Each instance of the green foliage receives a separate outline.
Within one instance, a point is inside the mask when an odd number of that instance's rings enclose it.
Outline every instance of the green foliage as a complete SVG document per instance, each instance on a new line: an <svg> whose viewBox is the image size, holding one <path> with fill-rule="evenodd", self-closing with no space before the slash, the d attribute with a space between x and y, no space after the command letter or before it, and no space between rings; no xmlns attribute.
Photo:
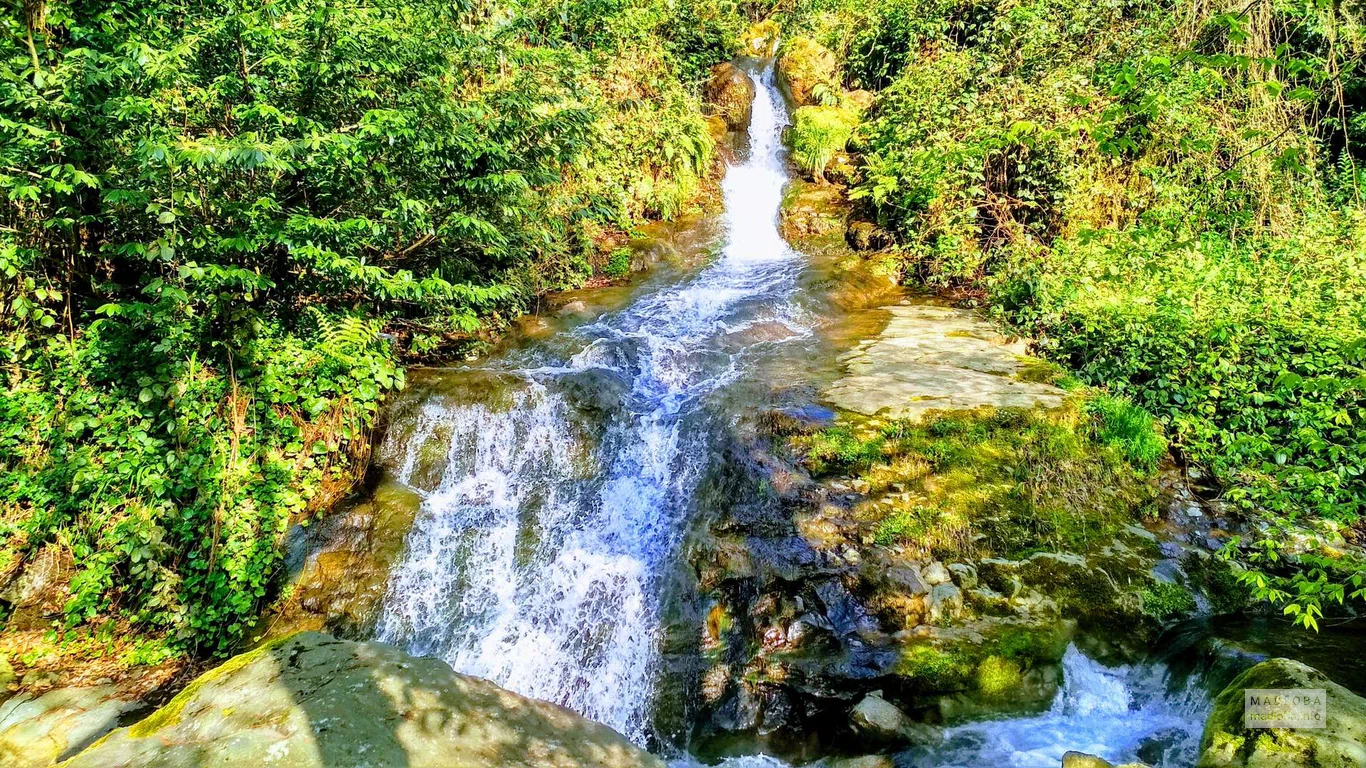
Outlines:
<svg viewBox="0 0 1366 768"><path fill-rule="evenodd" d="M1154 416L1180 459L1208 471L1242 513L1267 518L1267 530L1357 525L1366 511L1366 260L1366 223L1359 140L1366 120L1366 35L1355 13L1343 6L1295 0L1239 6L1168 6L1144 0L1110 3L865 0L802 0L785 13L789 33L807 34L838 54L846 86L878 89L851 146L858 172L851 195L899 241L896 251L908 279L984 297L1001 319L1040 341L1041 348L1083 383L1100 387L1132 405L1092 401L1104 433L1139 466L1151 466L1164 452L1142 413ZM1298 616L1339 592L1319 584L1317 565L1296 555L1296 564L1247 571L1261 597L1305 594ZM1350 596L1359 565L1337 558L1321 572Z"/></svg>
<svg viewBox="0 0 1366 768"><path fill-rule="evenodd" d="M1151 472L1167 454L1167 445L1152 416L1142 409L1123 399L1101 394L1087 400L1087 410L1098 418L1100 423L1097 429L1097 437L1102 441L1117 447L1130 463L1144 471Z"/></svg>
<svg viewBox="0 0 1366 768"><path fill-rule="evenodd" d="M629 248L618 248L612 252L603 268L603 274L613 279L624 277L630 273L632 253Z"/></svg>
<svg viewBox="0 0 1366 768"><path fill-rule="evenodd" d="M844 149L849 140L858 121L857 113L849 108L837 106L803 106L794 111L791 133L792 157L802 169L813 174L818 181L824 181L824 171L836 154Z"/></svg>
<svg viewBox="0 0 1366 768"><path fill-rule="evenodd" d="M368 457L368 438L383 400L404 382L398 354L432 354L451 344L470 344L542 291L582 285L598 238L650 216L673 216L692 203L713 152L694 85L712 63L729 57L744 21L733 3L578 0L552 8L510 0L499 5L396 0L285 0L266 4L140 0L111 3L52 0L6 6L0 21L0 315L0 567L10 571L44 546L66 548L77 564L64 624L114 616L183 649L225 653L244 636L277 579L283 531L325 509L353 484Z"/></svg>

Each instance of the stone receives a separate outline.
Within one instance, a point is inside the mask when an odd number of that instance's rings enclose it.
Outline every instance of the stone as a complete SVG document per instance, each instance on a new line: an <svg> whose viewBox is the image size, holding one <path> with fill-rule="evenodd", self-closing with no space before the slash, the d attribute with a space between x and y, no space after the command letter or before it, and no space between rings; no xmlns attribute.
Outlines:
<svg viewBox="0 0 1366 768"><path fill-rule="evenodd" d="M891 234L871 222L863 221L854 221L849 223L846 230L846 241L853 250L863 252L884 250L895 244L895 239Z"/></svg>
<svg viewBox="0 0 1366 768"><path fill-rule="evenodd" d="M112 685L77 688L59 688L37 696L26 693L15 696L0 704L0 766L7 768L34 768L51 765L71 755L117 727L120 716L138 707L138 703L122 699Z"/></svg>
<svg viewBox="0 0 1366 768"><path fill-rule="evenodd" d="M1069 751L1062 756L1062 768L1149 768L1144 763L1126 763L1122 765L1116 765L1100 757L1076 751Z"/></svg>
<svg viewBox="0 0 1366 768"><path fill-rule="evenodd" d="M1251 768L1255 766L1276 766L1280 768L1357 768L1366 765L1366 700L1328 678L1316 669L1291 659L1275 658L1253 666L1234 679L1216 698L1204 728L1197 768ZM1244 726L1244 689L1290 689L1294 688L1324 689L1327 695L1325 724L1323 728L1306 729L1249 729Z"/></svg>
<svg viewBox="0 0 1366 768"><path fill-rule="evenodd" d="M17 682L17 675L6 655L0 652L0 703L2 703L10 697L10 687Z"/></svg>
<svg viewBox="0 0 1366 768"><path fill-rule="evenodd" d="M1023 379L1025 347L1022 342L1006 340L985 319L967 310L921 303L887 307L892 319L878 336L862 342L841 357L846 374L823 392L824 398L838 408L868 416L916 420L929 410L962 411L985 407L1053 408L1062 405L1064 392L1055 386Z"/></svg>
<svg viewBox="0 0 1366 768"><path fill-rule="evenodd" d="M703 97L710 113L722 118L731 131L746 131L749 124L756 91L752 80L733 63L726 62L714 66L711 71L711 76L703 88Z"/></svg>
<svg viewBox="0 0 1366 768"><path fill-rule="evenodd" d="M833 52L809 38L797 37L789 41L783 48L776 65L779 84L796 107L807 106L815 103L815 91L817 86L838 87L839 79L838 62Z"/></svg>
<svg viewBox="0 0 1366 768"><path fill-rule="evenodd" d="M262 639L274 639L305 631L319 631L349 639L370 638L389 582L390 571L404 551L406 539L422 498L404 485L388 480L381 482L367 499L345 508L308 528L295 527L291 532L295 534L286 559L288 589L262 624L268 628Z"/></svg>
<svg viewBox="0 0 1366 768"><path fill-rule="evenodd" d="M948 569L952 574L955 581L962 590L973 590L978 584L978 577L976 569L971 565L964 563L949 564Z"/></svg>
<svg viewBox="0 0 1366 768"><path fill-rule="evenodd" d="M866 738L889 746L930 745L939 743L944 737L938 728L914 721L893 704L882 698L878 691L864 697L850 712L850 724L857 733Z"/></svg>
<svg viewBox="0 0 1366 768"><path fill-rule="evenodd" d="M962 615L964 604L962 593L959 588L951 583L944 583L934 586L925 602L927 623L940 625L951 621Z"/></svg>
<svg viewBox="0 0 1366 768"><path fill-rule="evenodd" d="M823 764L828 768L894 768L894 762L890 756L880 755L867 755L858 757L835 759Z"/></svg>
<svg viewBox="0 0 1366 768"><path fill-rule="evenodd" d="M922 569L922 574L927 584L934 586L951 581L951 575L947 568L939 561L934 561Z"/></svg>
<svg viewBox="0 0 1366 768"><path fill-rule="evenodd" d="M370 765L433 768L437 766L596 768L663 768L664 763L635 747L617 732L556 705L521 697L482 679L459 674L438 659L412 657L386 644L340 640L308 631L240 655L198 678L167 704L132 727L118 729L64 764L62 768L175 768L208 765L275 765L305 768Z"/></svg>

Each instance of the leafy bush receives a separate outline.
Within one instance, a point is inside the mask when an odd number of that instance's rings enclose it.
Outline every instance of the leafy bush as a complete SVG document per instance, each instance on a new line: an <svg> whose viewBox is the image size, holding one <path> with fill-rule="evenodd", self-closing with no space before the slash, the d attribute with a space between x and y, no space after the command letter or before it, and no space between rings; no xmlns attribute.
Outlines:
<svg viewBox="0 0 1366 768"><path fill-rule="evenodd" d="M610 278L620 278L625 276L630 273L632 253L629 248L618 248L612 252L603 268L603 273Z"/></svg>
<svg viewBox="0 0 1366 768"><path fill-rule="evenodd" d="M837 106L804 106L794 112L791 133L792 156L800 167L814 176L817 181L824 182L824 171L836 154L844 149L858 122L857 112L849 108Z"/></svg>
<svg viewBox="0 0 1366 768"><path fill-rule="evenodd" d="M379 405L404 380L396 358L473 344L542 291L582 285L598 242L648 216L673 216L692 203L713 152L693 82L732 51L744 21L733 3L577 0L551 8L511 1L495 5L398 0L243 4L140 0L111 4L34 0L0 15L0 257L0 576L8 577L43 547L66 547L77 565L64 618L67 626L109 615L184 649L224 653L243 637L277 577L283 530L324 510L360 476Z"/></svg>

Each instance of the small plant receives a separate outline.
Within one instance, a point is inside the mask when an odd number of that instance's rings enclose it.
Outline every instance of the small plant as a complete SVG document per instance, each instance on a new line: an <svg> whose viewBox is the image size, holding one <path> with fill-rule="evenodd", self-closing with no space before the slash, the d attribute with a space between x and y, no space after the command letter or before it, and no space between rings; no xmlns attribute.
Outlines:
<svg viewBox="0 0 1366 768"><path fill-rule="evenodd" d="M631 270L631 264L632 250L622 247L612 251L602 269L604 275L613 279L618 279L626 276Z"/></svg>
<svg viewBox="0 0 1366 768"><path fill-rule="evenodd" d="M1167 444L1155 420L1144 410L1125 399L1102 394L1087 400L1087 411L1097 418L1097 433L1100 440L1117 447L1131 464L1144 471L1152 472L1167 454Z"/></svg>
<svg viewBox="0 0 1366 768"><path fill-rule="evenodd" d="M793 158L804 171L811 173L817 182L825 183L825 169L837 153L844 150L858 123L857 113L851 109L837 106L807 106L797 109L793 116L791 138Z"/></svg>

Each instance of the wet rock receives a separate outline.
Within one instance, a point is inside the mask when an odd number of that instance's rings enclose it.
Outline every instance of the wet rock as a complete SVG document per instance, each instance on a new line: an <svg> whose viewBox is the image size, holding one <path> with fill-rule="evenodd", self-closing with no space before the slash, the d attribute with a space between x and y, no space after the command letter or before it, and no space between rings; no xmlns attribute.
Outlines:
<svg viewBox="0 0 1366 768"><path fill-rule="evenodd" d="M1331 680L1314 668L1289 659L1277 658L1258 664L1239 675L1217 697L1205 725L1197 768L1249 768L1257 766L1344 768L1366 765L1366 700ZM1244 726L1244 693L1245 689L1324 689L1327 694L1325 727L1309 729L1250 729Z"/></svg>
<svg viewBox="0 0 1366 768"><path fill-rule="evenodd" d="M369 498L342 511L308 529L295 528L296 536L288 545L287 567L290 575L284 598L272 608L273 615L262 622L268 629L263 639L277 638L308 630L325 630L334 635L358 639L371 636L388 585L390 570L404 550L405 540L420 504L420 497L401 484L387 482L380 485Z"/></svg>
<svg viewBox="0 0 1366 768"><path fill-rule="evenodd" d="M806 106L816 103L817 86L838 87L838 63L834 54L823 46L809 38L799 37L793 39L784 46L776 65L779 84L796 107Z"/></svg>
<svg viewBox="0 0 1366 768"><path fill-rule="evenodd" d="M720 730L736 732L754 730L760 722L761 702L748 685L744 683L737 684L722 703L713 713L712 721Z"/></svg>
<svg viewBox="0 0 1366 768"><path fill-rule="evenodd" d="M1062 768L1148 768L1143 763L1128 763L1121 765L1116 765L1099 757L1085 753L1074 751L1070 751L1064 754L1062 761Z"/></svg>
<svg viewBox="0 0 1366 768"><path fill-rule="evenodd" d="M890 746L929 745L943 741L942 732L937 728L914 721L898 708L881 697L880 692L875 692L864 697L850 712L850 724L856 733L870 740Z"/></svg>
<svg viewBox="0 0 1366 768"><path fill-rule="evenodd" d="M891 234L871 222L863 221L854 221L849 224L846 230L846 240L849 246L856 251L862 252L883 250L895 244L895 240Z"/></svg>
<svg viewBox="0 0 1366 768"><path fill-rule="evenodd" d="M890 756L880 755L868 755L859 757L836 759L820 764L828 768L894 768L894 762Z"/></svg>
<svg viewBox="0 0 1366 768"><path fill-rule="evenodd" d="M663 768L662 762L636 748L615 731L553 704L524 698L477 678L460 675L438 659L412 657L381 643L352 643L316 633L304 633L235 658L200 677L165 706L134 726L115 731L65 764L65 768L143 768L194 765L287 765L293 768L364 765L418 768L455 765L525 767Z"/></svg>
<svg viewBox="0 0 1366 768"><path fill-rule="evenodd" d="M893 317L879 336L866 341L843 356L847 374L823 392L825 398L839 408L865 415L917 420L928 410L969 410L981 407L1056 407L1062 404L1064 393L1052 385L1022 379L1024 344L1003 338L986 320L966 310L923 304L905 304L886 308Z"/></svg>
<svg viewBox="0 0 1366 768"><path fill-rule="evenodd" d="M0 704L0 764L8 768L33 768L50 765L73 754L117 727L120 716L139 707L138 703L120 698L113 686L96 686L83 688L58 688L39 696L20 694Z"/></svg>
<svg viewBox="0 0 1366 768"><path fill-rule="evenodd" d="M731 131L745 131L749 124L756 91L752 80L734 64L727 62L715 65L712 69L710 78L703 87L703 98L711 114L721 117Z"/></svg>

